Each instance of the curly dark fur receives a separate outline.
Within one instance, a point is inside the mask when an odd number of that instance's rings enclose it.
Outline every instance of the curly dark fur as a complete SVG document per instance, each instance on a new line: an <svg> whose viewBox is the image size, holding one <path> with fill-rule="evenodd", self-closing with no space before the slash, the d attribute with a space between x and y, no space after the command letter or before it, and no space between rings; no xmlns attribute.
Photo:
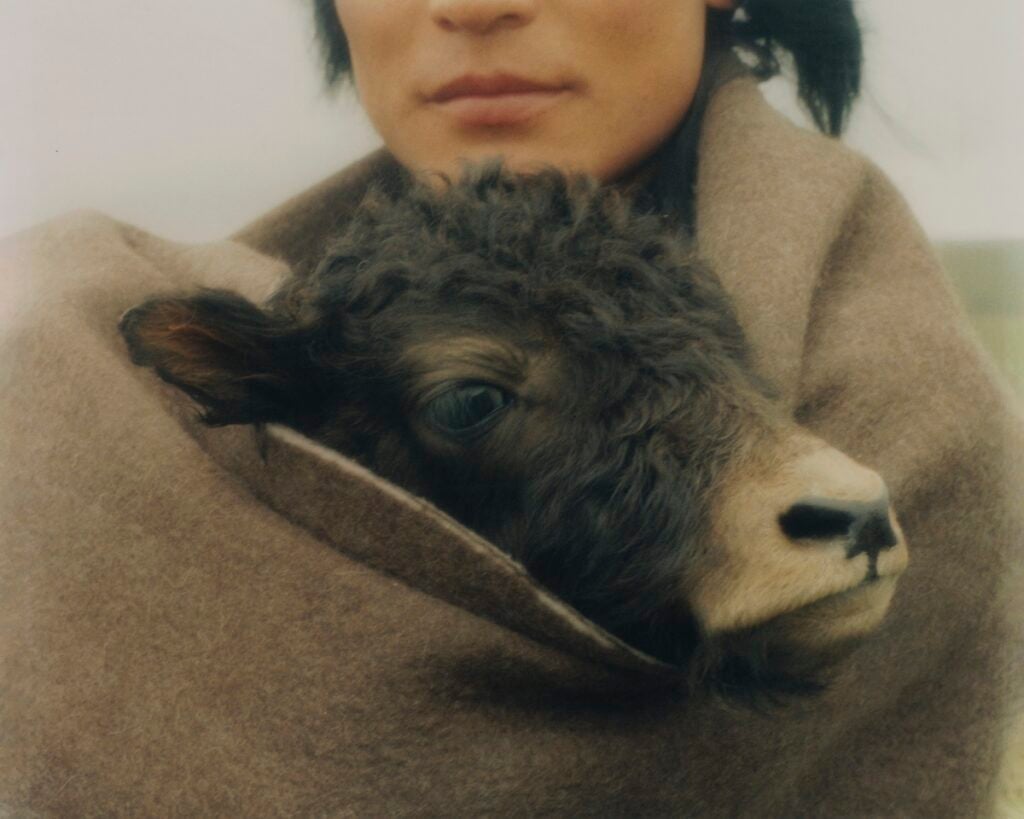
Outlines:
<svg viewBox="0 0 1024 819"><path fill-rule="evenodd" d="M704 640L680 590L691 562L708 548L708 509L723 467L741 446L771 434L771 392L751 370L741 329L721 285L662 218L635 212L619 194L585 179L567 180L555 171L512 177L493 162L439 191L420 185L396 197L371 193L315 272L289 280L263 310L226 291L147 302L126 315L121 325L135 358L200 401L209 424L281 421L351 456L395 483L422 494L517 558L543 584L590 618L640 648L734 689L754 680L761 688L796 689L798 681L774 673L757 640ZM438 387L424 388L465 340L485 340L488 352L475 353L473 378L450 374L442 386L467 380L500 382L513 400L486 434L467 441L439 434L424 421L424 407Z"/></svg>

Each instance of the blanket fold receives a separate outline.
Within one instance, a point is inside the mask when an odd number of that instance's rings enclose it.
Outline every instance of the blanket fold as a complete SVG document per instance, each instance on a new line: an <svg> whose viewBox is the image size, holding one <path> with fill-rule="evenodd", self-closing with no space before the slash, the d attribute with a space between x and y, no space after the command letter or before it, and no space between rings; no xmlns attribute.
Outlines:
<svg viewBox="0 0 1024 819"><path fill-rule="evenodd" d="M265 438L257 442L248 429L231 428L211 430L193 423L192 431L212 456L241 478L254 494L288 519L299 523L357 560L447 602L554 647L600 663L650 675L649 685L668 684L679 675L671 668L635 650L587 620L532 581L521 566L491 544L428 503L375 476L354 462L285 427L271 424Z"/></svg>

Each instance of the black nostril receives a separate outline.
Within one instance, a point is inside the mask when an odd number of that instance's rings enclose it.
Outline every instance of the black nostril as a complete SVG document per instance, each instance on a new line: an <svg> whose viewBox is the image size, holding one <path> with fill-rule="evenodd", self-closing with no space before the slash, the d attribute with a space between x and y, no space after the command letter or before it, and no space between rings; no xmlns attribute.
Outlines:
<svg viewBox="0 0 1024 819"><path fill-rule="evenodd" d="M845 541L847 558L852 559L864 553L868 558L868 573L866 579L870 581L878 578L878 555L884 550L898 545L899 539L890 521L890 511L888 494L884 493L879 499L872 502L838 501L829 499L807 498L795 504L779 517L779 525L786 536L794 540L833 540L841 538Z"/></svg>
<svg viewBox="0 0 1024 819"><path fill-rule="evenodd" d="M846 536L849 532L856 519L855 515L835 502L808 500L796 504L779 517L779 523L784 534L791 539L830 539Z"/></svg>
<svg viewBox="0 0 1024 819"><path fill-rule="evenodd" d="M784 534L794 540L847 538L850 547L849 558L861 553L876 554L897 544L898 538L890 522L888 496L884 495L874 502L838 501L829 499L809 498L800 501L779 517L779 524Z"/></svg>

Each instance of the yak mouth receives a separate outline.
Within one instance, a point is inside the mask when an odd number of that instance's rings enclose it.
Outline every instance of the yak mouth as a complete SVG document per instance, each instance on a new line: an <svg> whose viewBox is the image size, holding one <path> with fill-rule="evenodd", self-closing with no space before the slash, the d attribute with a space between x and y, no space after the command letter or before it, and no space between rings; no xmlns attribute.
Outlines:
<svg viewBox="0 0 1024 819"><path fill-rule="evenodd" d="M828 594L778 615L752 629L788 652L805 652L810 655L825 651L830 652L839 647L859 644L877 630L888 612L897 584L897 575L867 576L862 581L841 591Z"/></svg>
<svg viewBox="0 0 1024 819"><path fill-rule="evenodd" d="M870 640L886 615L898 581L894 575L864 580L843 590L830 593L757 624L708 636L708 641L696 656L697 679L704 679L713 689L728 697L751 698L767 697L769 701L784 703L788 695L817 695L828 688L842 663Z"/></svg>
<svg viewBox="0 0 1024 819"><path fill-rule="evenodd" d="M789 616L800 614L804 616L824 617L830 622L837 620L848 621L852 618L860 617L863 612L870 612L880 617L887 610L896 586L897 578L894 574L881 576L875 574L867 576L859 583L842 591L830 594L790 612Z"/></svg>

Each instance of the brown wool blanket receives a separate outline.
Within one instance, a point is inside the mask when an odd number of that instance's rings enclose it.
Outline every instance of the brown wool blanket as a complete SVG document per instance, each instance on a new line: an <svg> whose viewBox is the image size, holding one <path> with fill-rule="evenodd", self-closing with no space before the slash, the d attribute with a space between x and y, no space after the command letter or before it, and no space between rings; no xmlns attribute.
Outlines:
<svg viewBox="0 0 1024 819"><path fill-rule="evenodd" d="M698 244L734 298L762 372L776 383L800 423L886 478L912 554L882 630L843 664L833 686L818 698L760 711L675 692L665 669L609 637L532 583L513 561L427 504L285 428L270 428L264 454L249 428L203 429L185 399L129 360L116 328L120 313L152 294L209 285L264 297L288 269L309 265L370 182L396 172L387 155L377 154L277 210L228 242L204 246L175 245L94 213L68 216L10 239L2 248L0 415L0 813L16 815L453 816L502 815L989 816L1020 664L1018 606L1024 510L1024 433L1012 400L968 330L960 307L901 198L876 169L835 143L795 128L766 106L752 80L725 83L711 100L702 131L696 210Z"/></svg>

